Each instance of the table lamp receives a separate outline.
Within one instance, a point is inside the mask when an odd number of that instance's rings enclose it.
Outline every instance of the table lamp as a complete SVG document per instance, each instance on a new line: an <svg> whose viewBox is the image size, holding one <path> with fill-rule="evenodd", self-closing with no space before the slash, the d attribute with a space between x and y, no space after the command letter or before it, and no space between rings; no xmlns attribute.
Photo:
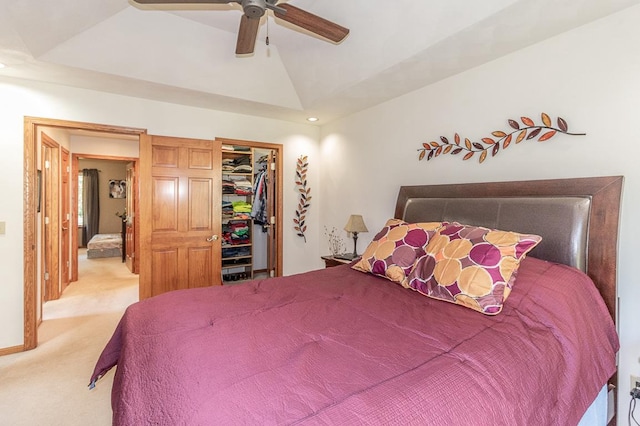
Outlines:
<svg viewBox="0 0 640 426"><path fill-rule="evenodd" d="M351 215L348 220L347 224L345 225L344 230L352 234L354 242L354 249L352 254L348 254L346 253L335 257L348 260L352 260L358 257L357 250L357 241L358 233L363 232L369 232L365 224L361 215Z"/></svg>

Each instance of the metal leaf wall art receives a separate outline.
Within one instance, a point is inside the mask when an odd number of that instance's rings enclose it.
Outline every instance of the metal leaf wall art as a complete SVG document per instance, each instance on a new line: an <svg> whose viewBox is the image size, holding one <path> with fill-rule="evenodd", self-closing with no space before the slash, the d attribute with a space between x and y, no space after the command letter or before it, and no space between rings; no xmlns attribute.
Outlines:
<svg viewBox="0 0 640 426"><path fill-rule="evenodd" d="M548 140L559 133L570 135L586 135L586 133L569 133L567 121L560 117L556 118L557 126L553 126L551 118L545 113L541 113L542 125L537 125L530 117L521 117L519 122L509 118L508 123L511 128L506 131L495 131L491 133L491 137L482 138L480 142L473 142L467 138L462 139L456 132L452 142L444 136L440 136L440 141L425 142L419 150L419 161L424 159L428 161L441 155L447 154L454 155L463 154L463 160L468 160L478 154L479 163L483 163L491 152L492 157L497 155L500 151L509 147L512 143L517 144L525 140L537 138L538 142L543 142Z"/></svg>
<svg viewBox="0 0 640 426"><path fill-rule="evenodd" d="M306 238L305 233L307 229L305 222L307 213L310 206L310 202L312 198L310 194L310 188L307 187L307 177L308 163L307 156L300 156L297 161L296 170L296 178L295 182L297 190L299 194L299 201L293 221L294 223L294 229L297 233L297 235L303 238L306 244Z"/></svg>

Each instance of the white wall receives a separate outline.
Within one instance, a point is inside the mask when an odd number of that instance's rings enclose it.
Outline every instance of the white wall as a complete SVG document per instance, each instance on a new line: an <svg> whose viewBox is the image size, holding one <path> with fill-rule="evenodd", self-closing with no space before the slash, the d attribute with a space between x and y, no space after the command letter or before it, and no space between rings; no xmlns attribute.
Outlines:
<svg viewBox="0 0 640 426"><path fill-rule="evenodd" d="M150 134L203 138L223 137L284 144L284 273L289 274L320 267L318 233L317 229L310 229L306 245L292 230L292 221L297 202L297 194L294 190L295 161L300 154L309 155L311 162L309 181L313 189L318 187L319 130L316 126L295 124L271 119L241 115L114 95L93 91L0 77L0 139L4 154L0 158L0 168L3 172L0 187L3 199L0 209L0 221L6 221L6 235L0 235L0 336L0 348L19 346L23 341L23 130L25 116L39 117L131 127L146 128ZM308 220L312 221L315 214L313 209Z"/></svg>
<svg viewBox="0 0 640 426"><path fill-rule="evenodd" d="M107 138L79 135L72 135L70 139L70 149L73 154L82 154L104 156L135 158L139 158L139 144L138 140L130 140L111 137Z"/></svg>
<svg viewBox="0 0 640 426"><path fill-rule="evenodd" d="M640 304L640 280L635 269L638 252L636 243L640 237L640 168L637 163L640 152L640 56L637 52L640 45L640 5L527 48L495 61L326 126L322 128L322 199L332 202L323 203L320 213L321 225L341 226L350 212L362 212L371 232L362 235L362 250L388 217L393 217L396 193L400 185L517 180L612 175L625 175L625 180L619 246L619 280L620 311L619 332L622 346L619 357L620 399L618 415L625 417L630 374L640 374L640 329L638 315ZM567 119L570 131L586 132L587 136L558 135L546 142L527 141L511 147L480 165L476 159L466 161L450 155L419 163L417 156L421 143L439 139L441 135L452 139L455 132L474 141L488 136L495 130L508 130L507 119L528 116L540 123L540 112Z"/></svg>

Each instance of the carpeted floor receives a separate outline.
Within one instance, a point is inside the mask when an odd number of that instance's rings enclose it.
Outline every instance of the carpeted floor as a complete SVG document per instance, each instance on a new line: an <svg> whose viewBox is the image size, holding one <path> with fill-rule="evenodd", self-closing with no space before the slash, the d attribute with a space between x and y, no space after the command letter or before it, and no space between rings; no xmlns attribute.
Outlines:
<svg viewBox="0 0 640 426"><path fill-rule="evenodd" d="M87 385L95 363L103 347L110 337L125 308L138 299L138 276L130 273L119 258L87 259L83 250L79 256L79 281L72 283L59 300L48 302L44 305L43 321L38 330L39 347L31 351L0 357L0 425L99 426L111 424L110 396L113 371L100 381L97 387L89 391Z"/></svg>

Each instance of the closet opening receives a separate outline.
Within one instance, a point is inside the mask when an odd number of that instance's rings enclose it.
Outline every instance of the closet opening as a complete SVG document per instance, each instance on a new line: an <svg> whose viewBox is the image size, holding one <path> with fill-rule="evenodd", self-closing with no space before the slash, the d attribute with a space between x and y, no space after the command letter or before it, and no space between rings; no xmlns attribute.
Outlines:
<svg viewBox="0 0 640 426"><path fill-rule="evenodd" d="M222 218L221 265L222 285L231 285L251 279L259 279L281 275L282 262L278 249L281 238L281 166L282 146L257 142L222 139L215 139L222 143Z"/></svg>

